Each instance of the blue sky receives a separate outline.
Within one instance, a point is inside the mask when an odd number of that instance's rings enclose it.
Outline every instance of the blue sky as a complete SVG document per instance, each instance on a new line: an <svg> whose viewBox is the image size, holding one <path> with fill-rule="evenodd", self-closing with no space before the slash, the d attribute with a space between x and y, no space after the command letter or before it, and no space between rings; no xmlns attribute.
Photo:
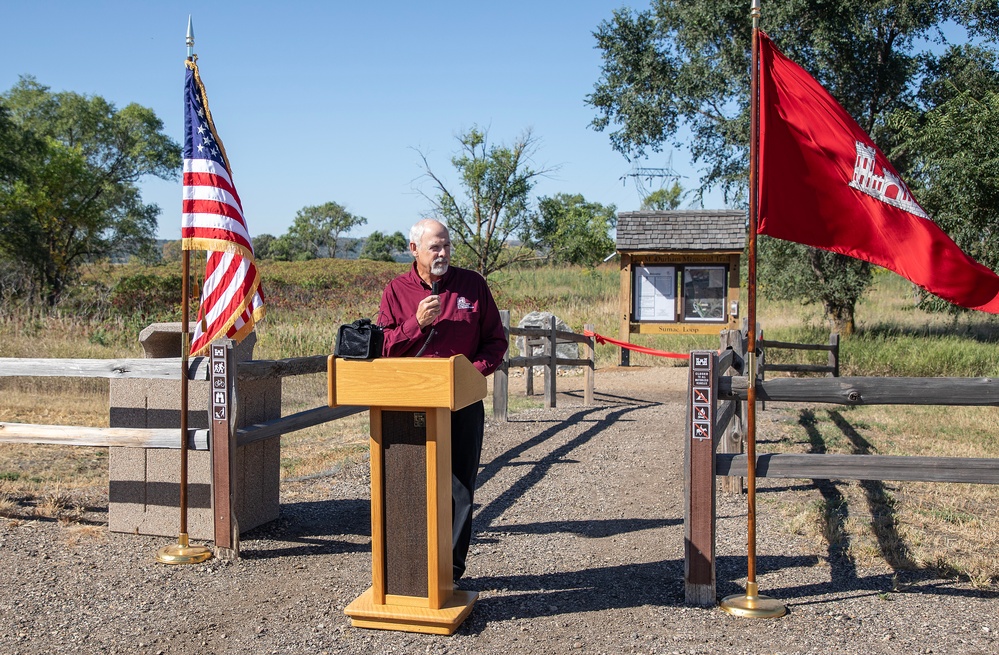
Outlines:
<svg viewBox="0 0 999 655"><path fill-rule="evenodd" d="M454 136L474 125L488 128L491 143L510 143L528 127L540 141L535 164L560 169L537 185L535 194L581 193L590 201L616 205L619 211L637 210L641 198L632 179L620 180L634 166L610 147L608 136L587 127L595 113L583 103L599 76L600 58L592 33L618 6L646 7L648 3L606 0L370 2L79 2L37 0L5 3L0 88L9 89L23 73L54 89L104 96L120 107L134 101L155 110L170 137L181 143L185 37L188 14L193 15L197 55L216 125L227 149L251 234L284 234L299 208L335 200L369 221L351 236L406 229L431 208L419 190L432 194L417 151L425 153L434 172L457 187L450 158L458 145ZM181 183L152 180L142 183L144 199L160 205L159 237L179 239ZM698 179L685 153L677 152L671 158L685 188L695 188ZM671 153L664 152L639 165L666 167ZM712 207L722 207L720 196L708 196Z"/></svg>

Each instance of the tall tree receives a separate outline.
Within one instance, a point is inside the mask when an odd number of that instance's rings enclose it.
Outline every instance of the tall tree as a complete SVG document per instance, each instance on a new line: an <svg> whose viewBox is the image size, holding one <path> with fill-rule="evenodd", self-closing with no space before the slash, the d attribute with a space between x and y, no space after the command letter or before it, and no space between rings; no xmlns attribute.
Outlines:
<svg viewBox="0 0 999 655"><path fill-rule="evenodd" d="M30 272L38 293L51 306L75 279L81 263L135 253L148 246L156 233L158 206L143 203L136 183L147 174L166 179L176 178L180 168L180 147L162 132L162 124L153 111L133 103L119 110L100 96L86 96L71 92L54 93L29 77L24 77L1 97L10 112L10 120L31 150L20 158L18 169L0 188L0 249Z"/></svg>
<svg viewBox="0 0 999 655"><path fill-rule="evenodd" d="M678 182L674 182L671 186L658 189L653 191L643 198L641 206L641 210L661 211L677 209L681 203L684 193L682 186Z"/></svg>
<svg viewBox="0 0 999 655"><path fill-rule="evenodd" d="M366 224L368 219L353 214L344 207L335 202L328 202L321 205L304 207L297 212L295 219L287 234L295 258L310 259L324 257L335 258L341 244L340 239L352 229Z"/></svg>
<svg viewBox="0 0 999 655"><path fill-rule="evenodd" d="M857 301L873 281L872 267L868 262L828 251L806 247L787 241L764 237L758 243L760 265L758 269L758 286L761 293L770 299L797 301L804 303L822 303L828 319L838 333L849 334L854 331L854 310Z"/></svg>
<svg viewBox="0 0 999 655"><path fill-rule="evenodd" d="M10 206L10 199L15 183L24 176L25 170L22 162L30 161L38 155L42 144L29 133L20 128L11 118L10 111L4 104L0 96L0 231L7 222L27 220L23 215L23 210ZM11 253L11 249L0 245L0 301L5 303L16 297L32 296L33 281L30 270L17 258Z"/></svg>
<svg viewBox="0 0 999 655"><path fill-rule="evenodd" d="M379 231L373 231L365 241L359 255L359 259L391 262L395 261L394 254L408 252L408 240L402 233L398 231L390 235L385 234Z"/></svg>
<svg viewBox="0 0 999 655"><path fill-rule="evenodd" d="M10 110L0 96L0 184L11 185L23 168L22 161L34 153L28 151L33 149L30 139L30 135L16 125L12 119Z"/></svg>
<svg viewBox="0 0 999 655"><path fill-rule="evenodd" d="M996 52L973 46L964 45L950 48L937 60L931 61L919 95L920 107L914 110L900 110L890 117L889 124L898 131L889 155L908 164L910 186L923 207L966 253L994 271L999 271L999 139L999 69ZM920 302L925 308L957 312L961 309L924 292Z"/></svg>
<svg viewBox="0 0 999 655"><path fill-rule="evenodd" d="M610 129L611 144L624 155L633 158L669 145L679 147L683 127L690 133L687 145L694 161L702 166L702 183L695 195L719 187L727 203L745 204L748 185L750 46L751 28L747 3L741 0L697 1L655 0L646 11L619 10L594 33L603 56L602 73L587 101L598 113L591 126L598 130ZM879 144L892 141L889 115L898 110L918 109L919 82L934 58L932 44L946 39L941 28L948 19L965 26L974 34L996 37L999 24L994 4L961 0L851 0L820 2L814 0L771 0L765 4L761 25L784 52L814 76ZM844 332L852 328L854 305L865 287L862 282L867 265L845 257L807 256L803 247L784 248L776 248L798 262L809 261L821 270L811 282L835 285L825 295L845 299L846 313L827 305L826 310ZM771 264L783 269L788 262L764 258L761 239L761 268ZM821 290L801 288L801 297L818 298Z"/></svg>
<svg viewBox="0 0 999 655"><path fill-rule="evenodd" d="M298 260L304 260L315 258L295 251L296 245L287 233L278 237L265 233L252 238L255 258L261 260L292 261L296 260L296 254L299 255Z"/></svg>
<svg viewBox="0 0 999 655"><path fill-rule="evenodd" d="M606 206L593 202L587 202L582 195L559 193L552 197L541 197L538 202L538 211L524 240L526 244L537 249L550 263L565 263L594 267L615 250L615 242L608 233L616 226L616 207L612 205Z"/></svg>
<svg viewBox="0 0 999 655"><path fill-rule="evenodd" d="M510 264L534 256L525 250L506 248L507 242L512 236L523 233L531 218L530 193L538 179L553 169L535 168L531 160L538 150L538 142L530 130L525 131L511 146L489 144L488 133L475 126L457 137L461 149L450 159L460 178L461 191L449 185L431 169L425 155L420 153L426 174L434 183L435 195L426 197L431 201L435 213L449 227L454 249L453 259L457 264L476 270L484 277Z"/></svg>

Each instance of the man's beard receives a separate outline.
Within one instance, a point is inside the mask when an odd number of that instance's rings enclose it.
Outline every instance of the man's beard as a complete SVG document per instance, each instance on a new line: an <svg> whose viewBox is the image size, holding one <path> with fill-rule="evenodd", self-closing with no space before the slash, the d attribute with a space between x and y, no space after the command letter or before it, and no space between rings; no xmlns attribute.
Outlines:
<svg viewBox="0 0 999 655"><path fill-rule="evenodd" d="M431 274L438 276L443 276L447 272L449 265L448 260L442 258L438 258L433 261L431 265L430 270Z"/></svg>

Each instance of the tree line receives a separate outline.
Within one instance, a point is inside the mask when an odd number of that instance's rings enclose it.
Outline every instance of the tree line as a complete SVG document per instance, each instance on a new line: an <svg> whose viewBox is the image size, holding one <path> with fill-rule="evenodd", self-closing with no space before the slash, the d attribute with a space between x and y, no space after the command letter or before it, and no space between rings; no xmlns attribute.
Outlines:
<svg viewBox="0 0 999 655"><path fill-rule="evenodd" d="M78 281L83 264L99 261L124 261L134 257L147 263L180 259L180 241L172 241L158 251L155 238L159 207L143 202L137 183L147 175L169 180L180 177L181 147L163 132L163 124L152 110L133 103L120 109L101 97L53 91L30 77L24 77L0 97L0 296L53 305ZM440 217L452 229L455 263L477 270L485 276L514 263L528 261L593 265L615 250L611 232L616 222L616 207L588 201L580 194L562 194L535 199L530 195L538 178L550 171L531 163L538 144L529 131L509 145L491 143L484 131L474 127L458 138L460 148L451 161L461 181L454 189L426 165L434 190L426 195L429 215ZM375 231L364 240L346 237L353 230L367 224L367 219L332 201L300 209L285 235L260 234L252 240L258 259L299 260L343 256L361 241L360 258L393 261L395 254L408 252L408 235Z"/></svg>
<svg viewBox="0 0 999 655"><path fill-rule="evenodd" d="M884 150L928 213L971 257L999 271L999 76L999 8L983 0L766 0L761 25L787 55L800 64L831 93ZM132 103L120 110L100 97L52 91L27 76L0 97L0 289L53 304L76 281L81 263L115 257L157 258L152 246L159 208L142 201L136 182L147 175L173 180L179 174L180 151L151 110ZM745 207L748 187L750 47L751 27L746 0L653 0L647 10L618 9L593 32L602 60L592 92L582 100L596 112L590 127L607 132L612 146L630 161L666 147L686 147L702 173L698 187L686 192L676 184L647 196L643 209L673 209L685 200L698 207L707 191L720 188L728 206ZM535 198L535 183L558 170L538 162L539 141L529 129L507 143L493 143L487 130L475 126L458 135L451 163L457 182L432 169L422 152L428 214L441 218L451 228L455 263L487 275L515 263L542 262L594 265L613 252L617 209L569 192ZM873 281L871 266L865 262L764 237L760 241L759 290L768 296L821 304L841 332L851 331L856 304ZM284 236L260 235L254 240L258 258L303 259L344 255L343 248L357 244L346 235L368 221L335 202L301 208ZM373 259L389 259L408 248L406 234L373 232L359 255ZM921 293L921 306L958 311L935 298ZM970 39L949 40L954 26L965 29Z"/></svg>
<svg viewBox="0 0 999 655"><path fill-rule="evenodd" d="M99 96L87 96L72 92L53 92L30 77L24 77L0 97L0 271L0 290L4 297L19 296L54 305L65 291L76 282L80 268L85 262L136 255L151 256L159 208L143 201L136 183L146 175L175 180L181 167L181 147L162 132L163 126L153 111L134 103L120 109Z"/></svg>

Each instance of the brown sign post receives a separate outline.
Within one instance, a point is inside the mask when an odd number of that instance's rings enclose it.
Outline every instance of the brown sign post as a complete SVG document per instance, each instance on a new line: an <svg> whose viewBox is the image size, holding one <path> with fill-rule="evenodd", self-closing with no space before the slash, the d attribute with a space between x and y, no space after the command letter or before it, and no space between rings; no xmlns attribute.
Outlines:
<svg viewBox="0 0 999 655"><path fill-rule="evenodd" d="M712 605L716 602L715 581L715 490L714 425L717 408L717 386L715 371L717 353L713 351L691 351L689 363L689 393L685 445L685 500L685 594L687 604Z"/></svg>
<svg viewBox="0 0 999 655"><path fill-rule="evenodd" d="M238 555L238 529L233 511L232 481L233 455L235 449L231 418L233 389L235 381L235 371L231 339L221 339L213 342L210 347L212 495L215 548L231 550L233 555Z"/></svg>

